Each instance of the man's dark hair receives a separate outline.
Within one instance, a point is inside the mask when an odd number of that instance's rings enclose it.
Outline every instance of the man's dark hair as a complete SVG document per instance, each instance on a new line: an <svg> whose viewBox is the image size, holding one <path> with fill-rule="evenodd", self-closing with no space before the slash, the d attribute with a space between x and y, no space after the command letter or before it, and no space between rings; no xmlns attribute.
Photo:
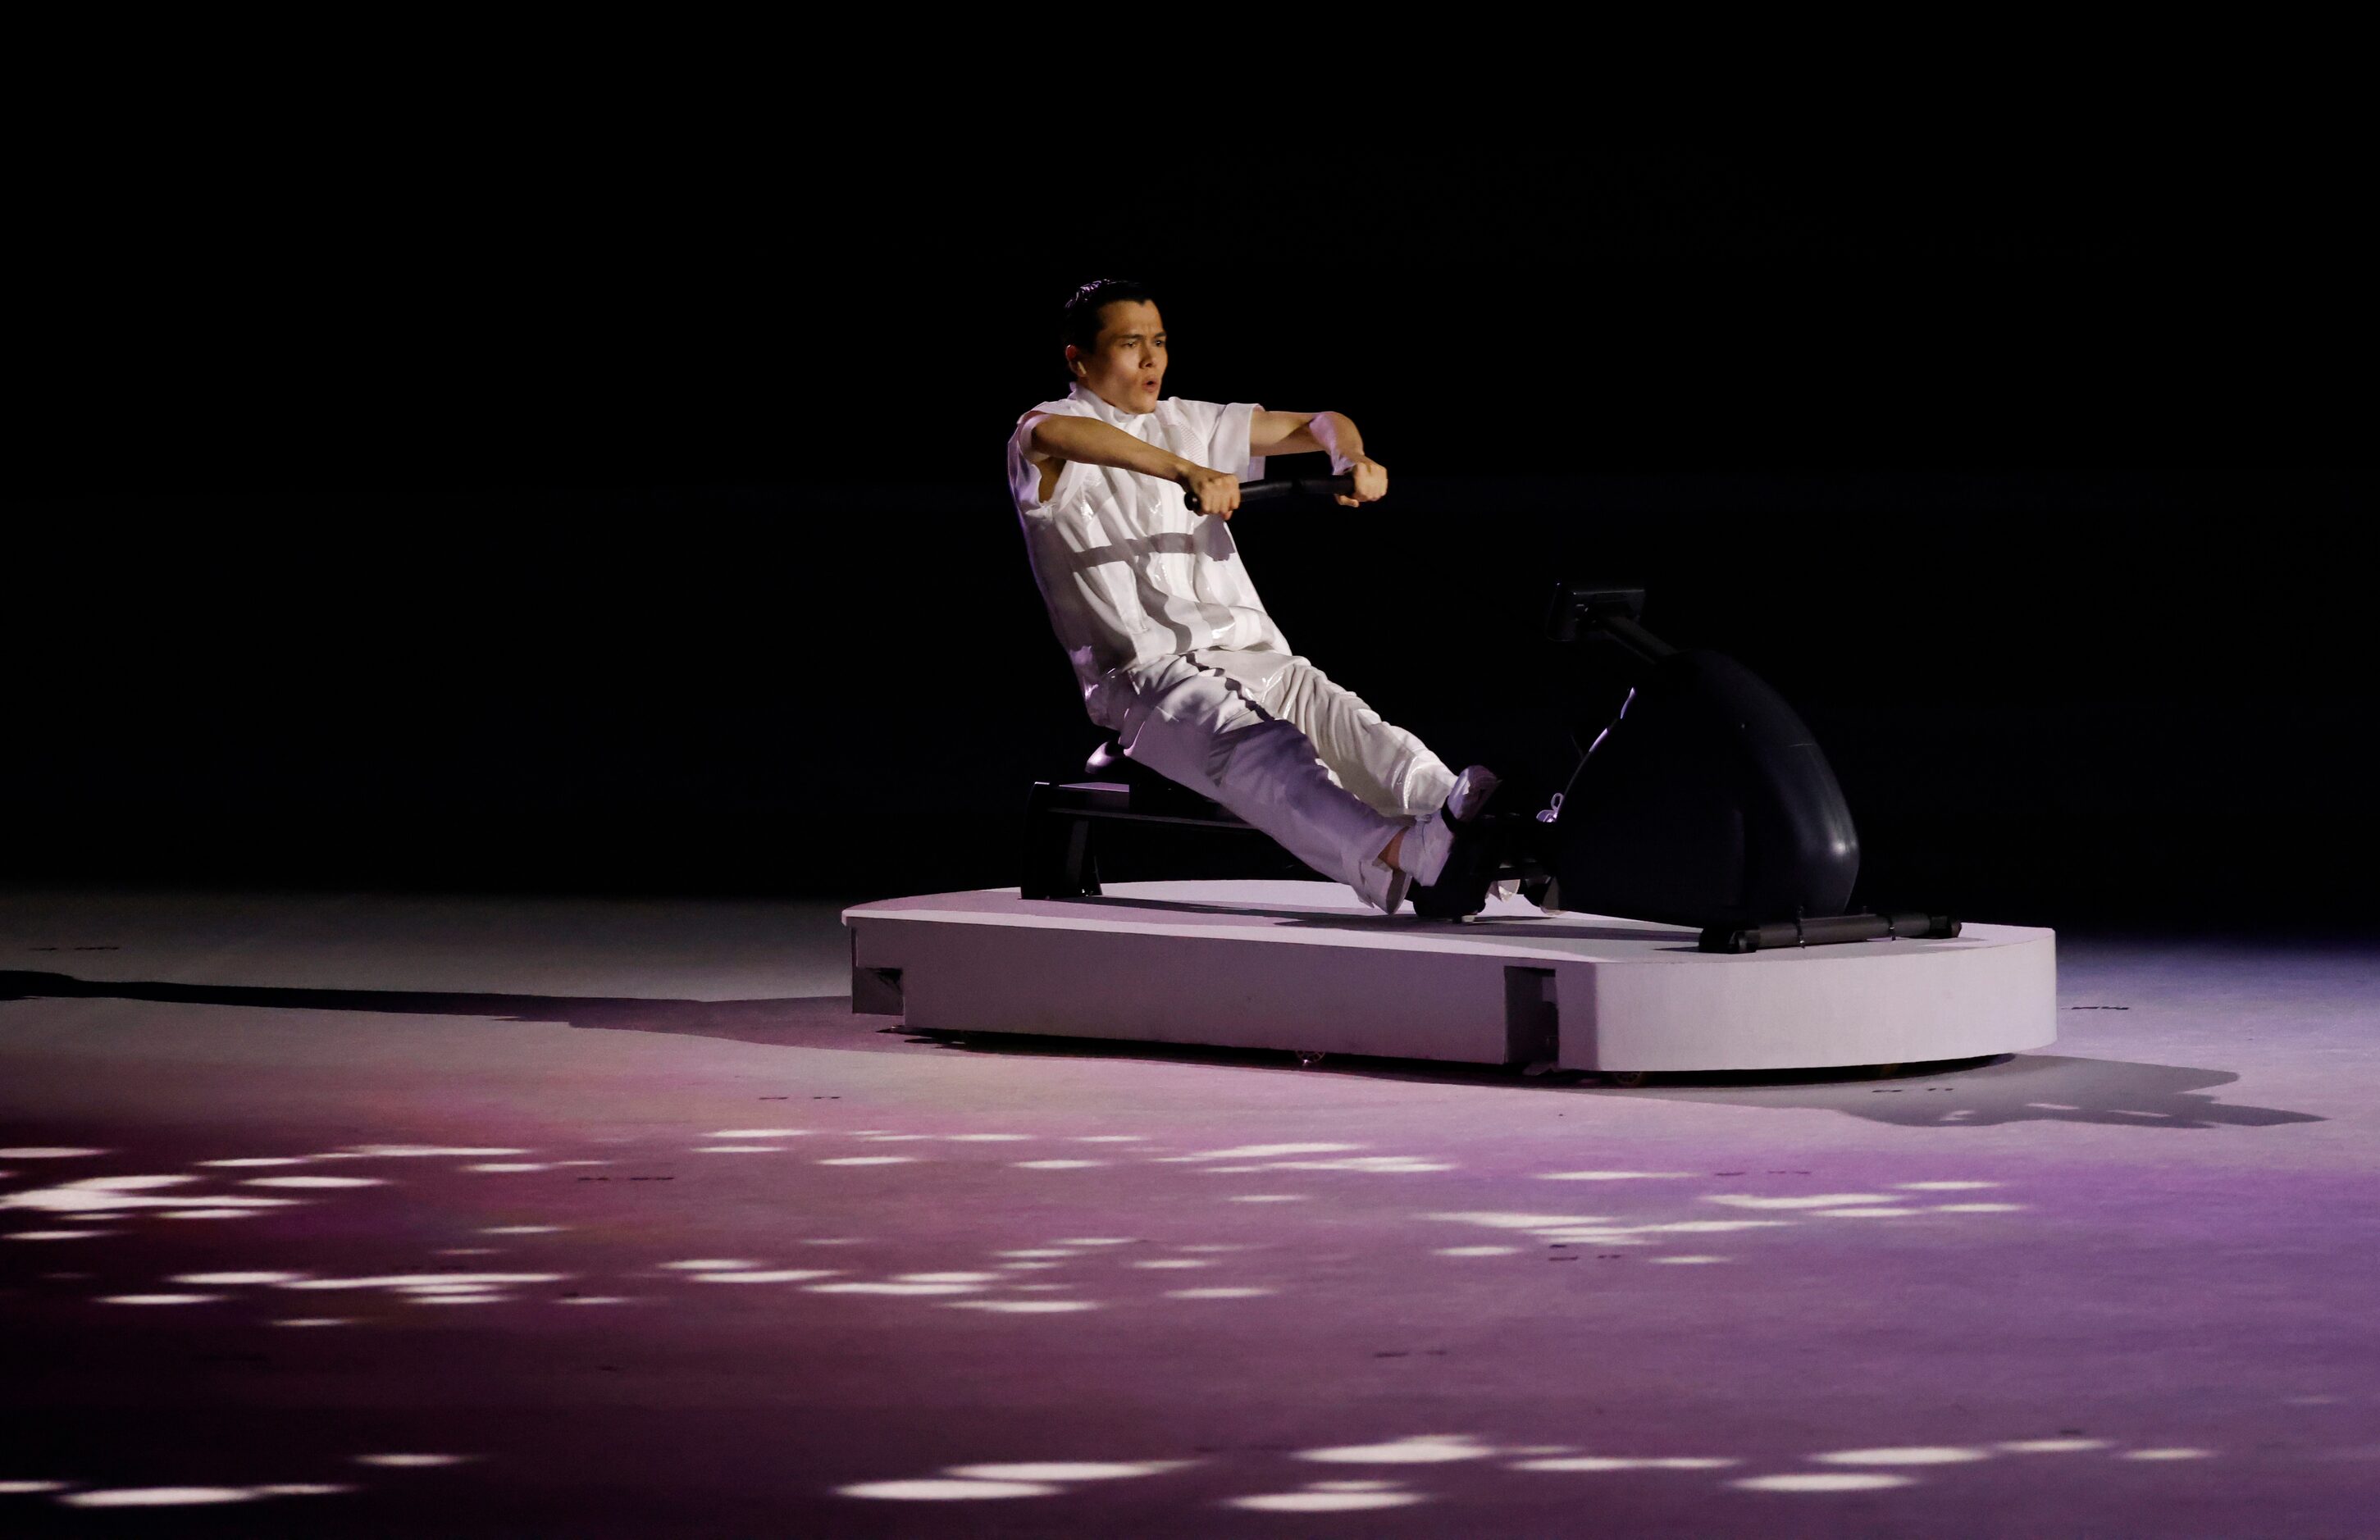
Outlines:
<svg viewBox="0 0 2380 1540"><path fill-rule="evenodd" d="M1062 342L1078 347L1086 356L1094 350L1100 323L1100 311L1106 304L1120 301L1155 302L1153 294L1136 281L1116 278L1101 278L1081 285L1068 299L1063 311Z"/></svg>

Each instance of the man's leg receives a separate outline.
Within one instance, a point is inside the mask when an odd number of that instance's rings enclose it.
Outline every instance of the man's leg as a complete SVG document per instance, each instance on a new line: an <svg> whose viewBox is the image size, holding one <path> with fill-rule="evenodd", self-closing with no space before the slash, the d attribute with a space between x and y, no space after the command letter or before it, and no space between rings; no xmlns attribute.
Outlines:
<svg viewBox="0 0 2380 1540"><path fill-rule="evenodd" d="M1385 721L1368 704L1301 657L1269 673L1254 696L1263 708L1297 726L1314 743L1318 755L1349 791L1390 818L1418 817L1439 809L1455 784L1457 775L1412 732ZM1226 655L1212 654L1220 666L1229 673L1233 669Z"/></svg>
<svg viewBox="0 0 2380 1540"><path fill-rule="evenodd" d="M1464 801L1451 811L1459 815L1492 791L1496 778L1478 766L1459 778L1413 733L1387 722L1358 696L1340 685L1302 657L1286 660L1217 652L1197 655L1199 660L1233 673L1246 669L1260 706L1298 726L1313 742L1318 755L1341 783L1374 808L1411 827L1391 837L1378 858L1420 881L1437 882L1460 837L1440 814L1458 794Z"/></svg>
<svg viewBox="0 0 2380 1540"><path fill-rule="evenodd" d="M1339 783L1304 731L1259 704L1241 683L1220 671L1177 657L1142 671L1118 738L1126 756L1214 800L1261 831L1322 875L1347 884L1381 907L1391 907L1389 878L1377 857L1405 824Z"/></svg>

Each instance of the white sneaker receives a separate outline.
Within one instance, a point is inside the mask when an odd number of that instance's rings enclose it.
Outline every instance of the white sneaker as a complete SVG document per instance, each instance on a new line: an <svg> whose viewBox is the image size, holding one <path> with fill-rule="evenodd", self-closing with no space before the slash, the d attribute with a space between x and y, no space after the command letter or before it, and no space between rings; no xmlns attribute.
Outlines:
<svg viewBox="0 0 2380 1540"><path fill-rule="evenodd" d="M1400 851L1400 866L1416 883L1431 887L1440 877L1456 838L1452 823L1467 821L1499 784L1499 777L1482 766L1473 765L1462 772L1441 808L1421 816L1407 832Z"/></svg>
<svg viewBox="0 0 2380 1540"><path fill-rule="evenodd" d="M1426 887L1434 882L1442 872L1453 844L1453 832L1443 807L1418 817L1404 834L1399 854L1399 864L1404 873Z"/></svg>
<svg viewBox="0 0 2380 1540"><path fill-rule="evenodd" d="M1394 915L1404 903L1412 879L1406 872L1393 868L1375 858L1366 862L1359 870L1355 891L1366 903L1389 915Z"/></svg>

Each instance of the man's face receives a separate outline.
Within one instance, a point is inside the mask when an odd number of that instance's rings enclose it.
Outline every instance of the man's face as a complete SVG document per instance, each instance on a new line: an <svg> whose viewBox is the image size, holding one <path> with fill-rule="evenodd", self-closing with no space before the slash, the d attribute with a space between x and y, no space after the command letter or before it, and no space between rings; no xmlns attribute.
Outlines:
<svg viewBox="0 0 2380 1540"><path fill-rule="evenodd" d="M1075 354L1074 361L1082 366L1077 377L1101 398L1127 413L1151 412L1158 402L1167 362L1166 337L1157 306L1148 301L1116 300L1100 308L1100 329L1090 355Z"/></svg>

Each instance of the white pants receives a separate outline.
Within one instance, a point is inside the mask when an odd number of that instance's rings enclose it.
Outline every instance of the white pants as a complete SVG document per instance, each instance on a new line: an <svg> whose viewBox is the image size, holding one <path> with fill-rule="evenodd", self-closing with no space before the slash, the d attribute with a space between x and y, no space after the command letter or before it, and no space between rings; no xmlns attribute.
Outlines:
<svg viewBox="0 0 2380 1540"><path fill-rule="evenodd" d="M1414 734L1390 723L1304 658L1277 652L1196 651L1143 666L1133 673L1134 697L1118 730L1119 746L1128 758L1219 803L1324 876L1361 889L1358 874L1414 817L1437 809L1453 788L1456 775Z"/></svg>

